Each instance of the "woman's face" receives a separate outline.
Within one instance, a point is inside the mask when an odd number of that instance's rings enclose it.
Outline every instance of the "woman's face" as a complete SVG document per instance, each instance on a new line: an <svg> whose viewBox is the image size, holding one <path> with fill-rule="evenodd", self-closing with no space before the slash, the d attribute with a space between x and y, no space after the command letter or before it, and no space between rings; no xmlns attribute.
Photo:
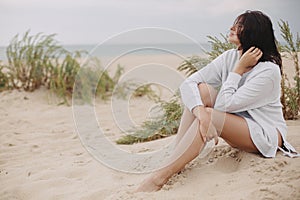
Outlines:
<svg viewBox="0 0 300 200"><path fill-rule="evenodd" d="M238 37L238 31L241 31L242 27L243 26L239 23L235 23L230 29L230 32L228 36L228 41L233 44L235 44L238 48L241 44L240 43L240 41Z"/></svg>

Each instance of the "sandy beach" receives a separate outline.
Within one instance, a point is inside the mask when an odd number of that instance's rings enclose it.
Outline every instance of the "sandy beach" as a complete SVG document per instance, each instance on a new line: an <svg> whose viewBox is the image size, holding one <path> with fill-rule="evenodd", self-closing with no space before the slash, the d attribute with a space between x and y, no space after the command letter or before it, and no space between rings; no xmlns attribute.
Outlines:
<svg viewBox="0 0 300 200"><path fill-rule="evenodd" d="M50 96L48 91L42 88L32 93L14 90L0 93L0 184L0 199L6 200L15 199L25 200L48 199L78 199L83 200L122 199L196 199L245 199L279 199L283 200L300 199L300 158L291 159L278 152L276 158L266 159L259 155L248 153L232 148L222 141L205 157L199 157L186 166L185 170L173 177L160 191L153 193L136 193L132 192L147 175L126 173L111 169L96 160L84 147L78 135L74 121L72 107L64 105L57 105ZM99 122L105 133L106 137L113 142L122 134L118 127L114 123L110 102L99 101L96 106L96 113L100 120ZM144 97L130 100L129 107L131 117L136 124L140 124L147 118L149 110L154 106L153 102ZM149 152L161 148L174 140L175 136L164 139L131 145L119 145L120 148L130 152ZM288 127L288 133L287 138L294 147L300 152L300 119L292 121L287 121ZM149 60L176 68L182 59L173 59L167 56L158 56L157 58L149 57ZM118 61L128 67L125 71L130 71L131 67L146 63L146 59L128 57L124 60ZM170 97L170 93L166 92L164 98Z"/></svg>

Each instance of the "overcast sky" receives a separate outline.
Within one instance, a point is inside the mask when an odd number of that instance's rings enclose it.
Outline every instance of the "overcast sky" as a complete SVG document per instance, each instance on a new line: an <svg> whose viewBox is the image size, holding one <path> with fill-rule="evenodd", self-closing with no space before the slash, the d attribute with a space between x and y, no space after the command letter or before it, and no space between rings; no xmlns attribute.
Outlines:
<svg viewBox="0 0 300 200"><path fill-rule="evenodd" d="M93 44L101 42L112 36L121 32L136 28L145 27L161 27L175 30L183 33L191 37L200 42L207 41L206 35L212 35L216 36L220 33L226 33L236 17L246 10L260 10L271 17L277 37L279 31L277 23L279 19L287 20L292 28L294 32L300 32L300 13L299 15L300 4L300 0L248 0L250 1L238 0L152 0L48 0L0 0L0 46L7 45L12 37L18 33L23 33L30 28L32 34L40 32L48 34L57 33L57 39L63 44Z"/></svg>

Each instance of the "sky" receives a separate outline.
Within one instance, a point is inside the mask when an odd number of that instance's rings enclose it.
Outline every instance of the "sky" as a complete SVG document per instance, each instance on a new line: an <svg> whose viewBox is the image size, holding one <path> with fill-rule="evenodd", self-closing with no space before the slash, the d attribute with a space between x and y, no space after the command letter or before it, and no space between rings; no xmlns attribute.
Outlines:
<svg viewBox="0 0 300 200"><path fill-rule="evenodd" d="M293 32L300 32L300 13L300 0L253 0L249 1L241 0L76 0L0 0L0 46L4 46L8 45L13 36L17 34L22 34L29 30L32 35L41 32L48 34L57 33L56 39L62 44L95 44L100 43L122 32L144 27L158 27L170 29L183 33L199 42L207 42L207 35L217 36L221 33L226 34L233 22L235 18L246 10L261 10L271 18L276 37L280 40L279 29L277 22L281 19L288 21ZM123 42L128 43L132 42L128 40Z"/></svg>

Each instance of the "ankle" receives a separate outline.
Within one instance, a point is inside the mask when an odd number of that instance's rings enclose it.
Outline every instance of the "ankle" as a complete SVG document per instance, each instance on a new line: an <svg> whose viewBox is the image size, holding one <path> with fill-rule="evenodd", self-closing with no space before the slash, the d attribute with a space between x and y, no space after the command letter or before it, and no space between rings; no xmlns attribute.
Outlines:
<svg viewBox="0 0 300 200"><path fill-rule="evenodd" d="M155 174L152 176L152 180L154 184L161 187L162 186L166 183L167 183L170 178L173 174L171 171L166 171L168 172L159 172Z"/></svg>

